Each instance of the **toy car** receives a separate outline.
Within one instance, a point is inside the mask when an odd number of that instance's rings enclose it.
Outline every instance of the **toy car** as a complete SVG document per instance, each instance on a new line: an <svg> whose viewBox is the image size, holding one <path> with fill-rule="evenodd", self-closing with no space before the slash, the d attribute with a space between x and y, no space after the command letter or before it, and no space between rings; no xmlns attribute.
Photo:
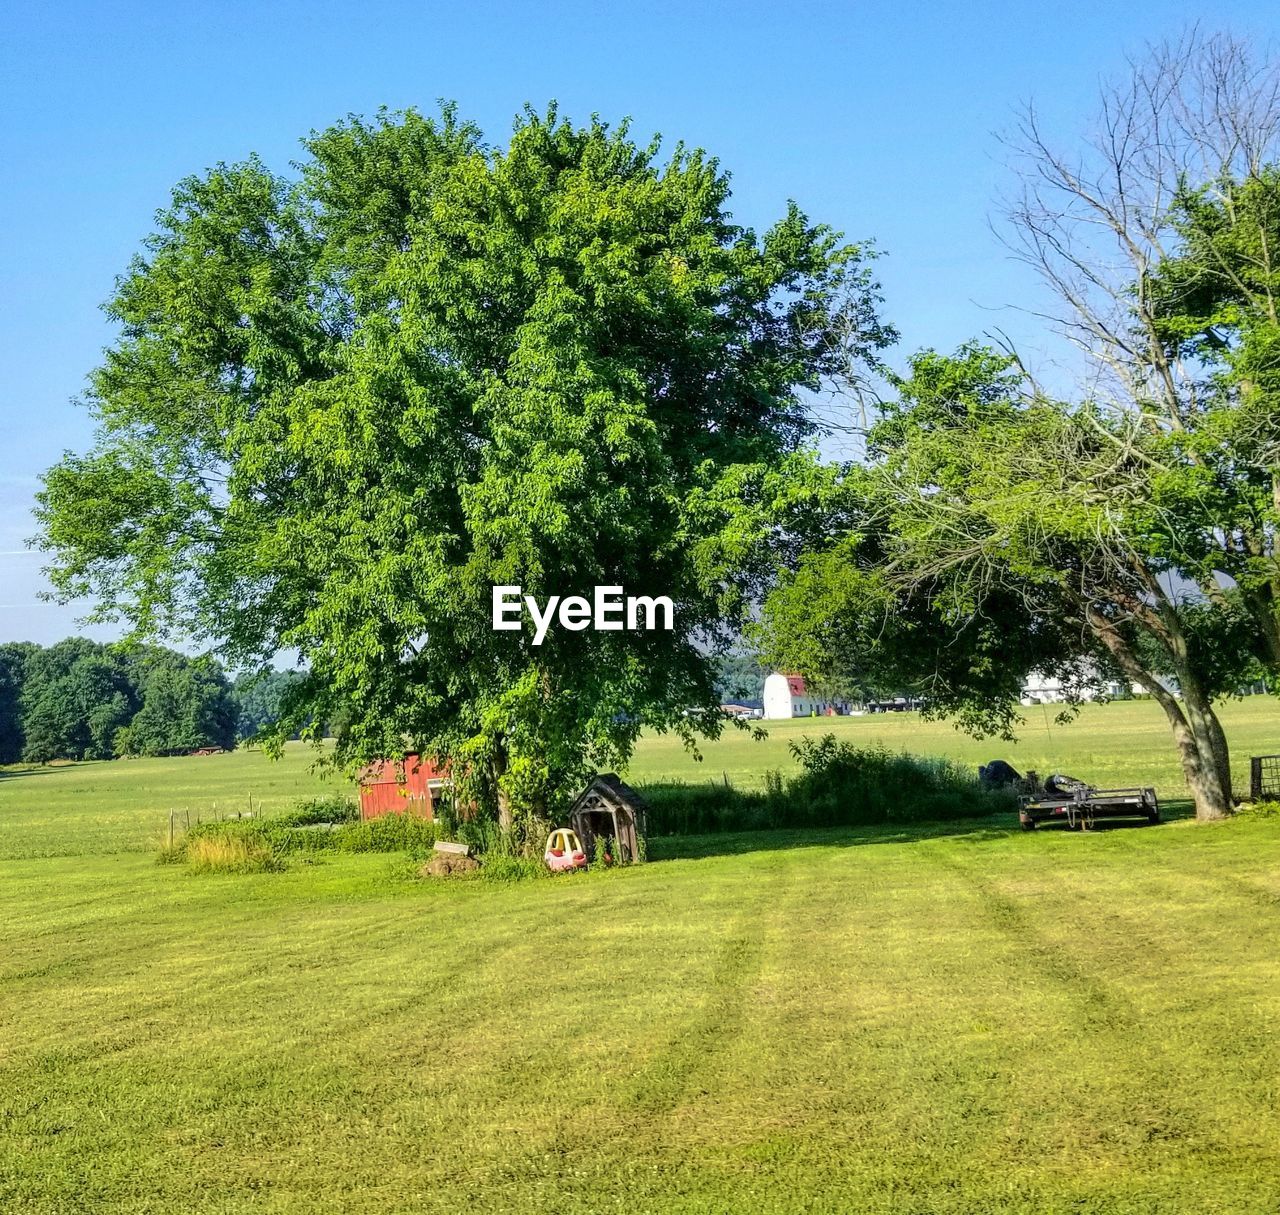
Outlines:
<svg viewBox="0 0 1280 1215"><path fill-rule="evenodd" d="M550 833L544 852L544 861L552 872L560 872L587 867L587 857L576 832L567 828L557 828Z"/></svg>

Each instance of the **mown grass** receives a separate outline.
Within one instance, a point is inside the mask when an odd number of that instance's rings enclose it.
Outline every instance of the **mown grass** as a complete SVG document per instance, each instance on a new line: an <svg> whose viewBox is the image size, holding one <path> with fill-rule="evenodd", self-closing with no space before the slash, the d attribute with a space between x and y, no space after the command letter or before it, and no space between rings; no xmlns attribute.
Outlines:
<svg viewBox="0 0 1280 1215"><path fill-rule="evenodd" d="M350 856L284 873L194 878L136 856L7 861L0 893L0 1208L7 1212L490 1211L525 1212L1273 1212L1280 1203L1280 975L1274 936L1280 896L1280 826L1256 821L1016 836L996 826L914 839L873 829L662 841L662 864L518 886L399 881L385 857Z"/></svg>
<svg viewBox="0 0 1280 1215"><path fill-rule="evenodd" d="M1220 824L1018 833L1005 816L977 821L654 839L648 865L523 884L414 881L395 855L328 854L299 859L284 872L193 874L143 853L165 807L159 772L193 787L218 771L198 759L78 768L0 781L0 987L0 1212L32 1213L589 1212L865 1212L876 1215L1256 1213L1280 1210L1280 819L1259 813ZM1110 756L1128 721L1118 707L1057 766L1089 775L1079 758ZM109 776L130 768L147 776L132 799ZM673 777L647 742L637 762ZM304 769L291 755L279 779Z"/></svg>

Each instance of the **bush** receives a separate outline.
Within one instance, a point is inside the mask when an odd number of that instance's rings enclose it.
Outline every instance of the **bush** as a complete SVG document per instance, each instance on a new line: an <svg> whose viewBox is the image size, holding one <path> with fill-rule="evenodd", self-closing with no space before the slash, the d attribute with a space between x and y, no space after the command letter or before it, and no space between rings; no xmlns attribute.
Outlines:
<svg viewBox="0 0 1280 1215"><path fill-rule="evenodd" d="M804 738L790 748L804 769L788 783L786 795L799 819L785 825L810 826L870 825L878 823L926 821L987 816L1016 809L1016 794L1011 790L982 787L974 772L950 760L894 753L883 747L856 747L829 734L819 739Z"/></svg>
<svg viewBox="0 0 1280 1215"><path fill-rule="evenodd" d="M653 835L681 835L767 829L784 825L776 809L763 793L739 790L720 782L701 784L672 782L645 786L642 791L648 805L647 830Z"/></svg>
<svg viewBox="0 0 1280 1215"><path fill-rule="evenodd" d="M817 739L807 737L790 746L802 769L788 779L776 772L767 772L764 791L742 791L720 782L705 785L671 784L644 787L649 806L648 827L652 834L692 834L786 828L857 826L981 817L1015 811L1017 797L1011 790L983 788L974 773L951 761L891 752L883 747L857 747L828 735Z"/></svg>
<svg viewBox="0 0 1280 1215"><path fill-rule="evenodd" d="M345 824L327 833L316 833L324 842L324 846L338 851L355 853L404 851L415 854L430 850L437 839L441 838L437 823L411 814L388 814L377 818Z"/></svg>
<svg viewBox="0 0 1280 1215"><path fill-rule="evenodd" d="M287 816L264 820L235 819L202 823L192 829L186 839L219 838L258 838L279 854L330 852L419 852L430 850L438 835L436 824L416 816L389 814L372 820L329 824L294 825Z"/></svg>
<svg viewBox="0 0 1280 1215"><path fill-rule="evenodd" d="M305 826L354 822L359 821L359 807L355 800L339 795L302 801L292 810L271 820L275 824L294 826Z"/></svg>
<svg viewBox="0 0 1280 1215"><path fill-rule="evenodd" d="M302 802L292 810L274 817L258 819L246 818L204 821L193 826L184 838L170 846L166 841L159 846L157 860L161 863L189 861L196 852L216 854L218 844L225 844L231 852L266 850L281 863L288 855L327 852L405 852L418 856L428 853L440 834L435 823L415 816L393 814L361 822L355 804L348 799L335 797Z"/></svg>

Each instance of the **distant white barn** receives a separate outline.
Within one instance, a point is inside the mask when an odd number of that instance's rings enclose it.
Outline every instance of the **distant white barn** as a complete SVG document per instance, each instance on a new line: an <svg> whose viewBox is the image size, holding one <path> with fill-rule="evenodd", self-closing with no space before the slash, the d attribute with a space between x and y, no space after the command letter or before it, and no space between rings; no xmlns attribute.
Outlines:
<svg viewBox="0 0 1280 1215"><path fill-rule="evenodd" d="M1058 704L1070 701L1073 690L1079 700L1090 702L1105 697L1114 699L1143 694L1144 688L1138 683L1127 684L1116 681L1103 681L1096 671L1092 669L1078 685L1072 686L1057 678L1035 670L1028 675L1021 690L1020 703L1025 706L1040 704ZM1160 684L1177 695L1176 683L1160 678Z"/></svg>
<svg viewBox="0 0 1280 1215"><path fill-rule="evenodd" d="M1033 671L1027 677L1021 690L1020 701L1025 706L1037 704L1053 704L1062 703L1068 699L1069 691L1063 681L1056 677L1050 676L1038 671ZM1082 698L1089 700L1094 698L1092 691L1088 689L1082 689Z"/></svg>
<svg viewBox="0 0 1280 1215"><path fill-rule="evenodd" d="M802 676L773 672L765 678L763 690L763 715L765 719L774 720L786 719L826 712L828 705L810 694Z"/></svg>

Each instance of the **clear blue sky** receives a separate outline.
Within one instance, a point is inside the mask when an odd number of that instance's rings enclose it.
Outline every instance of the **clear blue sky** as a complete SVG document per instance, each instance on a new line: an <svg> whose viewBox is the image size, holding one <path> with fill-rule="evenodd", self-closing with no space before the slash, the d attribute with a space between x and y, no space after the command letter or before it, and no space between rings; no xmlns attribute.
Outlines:
<svg viewBox="0 0 1280 1215"><path fill-rule="evenodd" d="M344 115L454 100L497 141L523 103L557 99L569 116L632 117L636 129L704 146L733 173L737 217L763 226L793 197L813 216L880 245L888 314L904 333L899 355L923 345L949 347L998 324L1038 359L1049 354L1030 321L998 309L1033 292L1027 271L1006 259L987 222L1005 174L992 132L1006 125L1017 102L1034 96L1054 127L1071 131L1088 111L1098 76L1121 68L1123 53L1195 22L1270 41L1280 26L1275 3L1241 0L1055 4L999 3L599 3L34 3L18 0L0 18L0 608L0 638L50 642L76 631L76 611L37 603L39 557L21 554L38 474L65 449L89 446L88 416L70 403L112 336L98 309L179 177L256 152L275 168L297 157L299 137Z"/></svg>

